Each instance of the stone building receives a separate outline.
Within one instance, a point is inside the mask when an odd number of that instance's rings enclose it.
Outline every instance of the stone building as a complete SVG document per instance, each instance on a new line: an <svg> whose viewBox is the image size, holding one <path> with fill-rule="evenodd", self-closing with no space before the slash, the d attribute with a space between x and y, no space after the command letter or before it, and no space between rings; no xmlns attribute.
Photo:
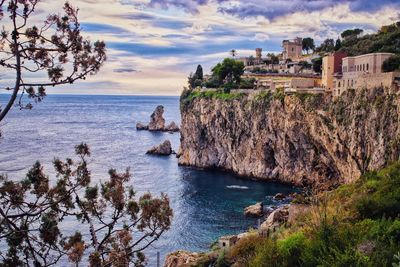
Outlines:
<svg viewBox="0 0 400 267"><path fill-rule="evenodd" d="M370 88L380 86L387 87L394 90L399 88L397 81L400 76L398 72L387 73L383 73L382 66L385 60L394 55L391 53L373 53L352 57L343 58L342 73L336 73L334 81L334 96L340 96L345 91L349 89L366 88Z"/></svg>
<svg viewBox="0 0 400 267"><path fill-rule="evenodd" d="M285 61L289 59L293 60L297 60L301 58L302 56L302 38L301 38L298 37L293 40L285 40L284 39L282 47L283 45L282 59Z"/></svg>
<svg viewBox="0 0 400 267"><path fill-rule="evenodd" d="M328 55L323 58L322 69L322 87L325 88L326 92L328 93L332 93L334 88L334 78L335 74L343 72L342 71L342 64L343 58L347 57L347 53L341 52L335 52Z"/></svg>

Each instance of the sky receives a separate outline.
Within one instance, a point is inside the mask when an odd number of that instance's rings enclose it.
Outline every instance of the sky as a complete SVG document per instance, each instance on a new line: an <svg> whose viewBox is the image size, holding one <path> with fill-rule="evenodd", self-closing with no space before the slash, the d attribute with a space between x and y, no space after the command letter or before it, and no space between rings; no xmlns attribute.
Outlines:
<svg viewBox="0 0 400 267"><path fill-rule="evenodd" d="M104 40L107 46L108 60L98 74L76 84L48 89L48 93L89 94L170 95L179 95L186 83L188 74L195 71L197 64L202 64L205 73L209 72L211 67L229 55L228 51L235 48L240 56L252 55L255 48L262 48L264 54L271 52L280 52L282 40L298 37L312 37L318 43L327 38L337 38L344 29L362 27L366 33L376 31L380 26L400 20L400 0L236 0L232 1L224 0L69 0L71 4L79 8L79 17L84 35L93 41ZM38 7L35 20L42 19L44 14L59 13L64 2L60 0L42 0Z"/></svg>

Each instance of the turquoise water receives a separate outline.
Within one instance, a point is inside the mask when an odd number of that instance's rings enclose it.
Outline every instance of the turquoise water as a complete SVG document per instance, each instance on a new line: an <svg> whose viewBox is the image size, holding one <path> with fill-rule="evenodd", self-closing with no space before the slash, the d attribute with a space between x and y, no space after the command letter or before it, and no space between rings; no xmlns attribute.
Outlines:
<svg viewBox="0 0 400 267"><path fill-rule="evenodd" d="M176 157L158 157L146 155L147 150L168 138L172 143L173 149L178 151L180 134L156 133L135 130L136 122L148 122L150 115L157 105L164 104L166 121L180 122L179 105L179 97L115 96L87 96L55 95L47 97L43 103L36 105L31 111L14 109L0 126L3 136L0 142L0 172L14 179L21 179L28 168L38 159L45 165L48 173L53 173L51 163L54 157L64 158L73 156L73 146L83 141L90 145L92 152L90 163L94 181L105 180L109 168L115 168L122 171L127 167L131 167L134 178L131 182L138 193L149 192L156 194L163 192L169 195L174 212L173 227L152 247L146 253L150 260L150 267L154 264L156 252L160 252L162 259L167 253L180 249L195 251L203 251L208 249L210 244L222 235L238 233L256 225L256 220L243 217L243 208L262 200L265 204L276 205L272 198L278 192L288 193L294 190L291 186L268 182L262 183L239 178L232 174L218 171L206 171L185 167L178 167ZM76 222L70 221L66 227L72 229L76 229ZM0 94L0 103L4 103L6 96Z"/></svg>

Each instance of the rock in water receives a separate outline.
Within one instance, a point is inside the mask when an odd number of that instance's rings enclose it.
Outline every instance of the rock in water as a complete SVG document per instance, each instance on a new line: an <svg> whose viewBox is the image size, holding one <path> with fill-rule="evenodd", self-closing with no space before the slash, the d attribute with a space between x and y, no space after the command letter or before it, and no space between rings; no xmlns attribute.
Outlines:
<svg viewBox="0 0 400 267"><path fill-rule="evenodd" d="M141 123L137 123L136 125L136 129L139 130L147 130L150 128L148 126Z"/></svg>
<svg viewBox="0 0 400 267"><path fill-rule="evenodd" d="M165 119L163 118L164 108L162 105L158 105L155 110L152 114L151 116L151 120L148 126L148 129L151 131L163 131L165 127Z"/></svg>
<svg viewBox="0 0 400 267"><path fill-rule="evenodd" d="M179 132L179 130L180 130L178 126L175 122L171 122L168 126L166 126L164 130L166 131L173 132Z"/></svg>
<svg viewBox="0 0 400 267"><path fill-rule="evenodd" d="M263 215L263 203L259 202L254 205L252 205L244 209L244 215L250 217L262 217Z"/></svg>
<svg viewBox="0 0 400 267"><path fill-rule="evenodd" d="M287 197L282 193L277 193L273 198L276 200L283 200Z"/></svg>
<svg viewBox="0 0 400 267"><path fill-rule="evenodd" d="M150 149L146 154L159 155L167 156L172 154L172 150L170 141L168 139L161 144Z"/></svg>

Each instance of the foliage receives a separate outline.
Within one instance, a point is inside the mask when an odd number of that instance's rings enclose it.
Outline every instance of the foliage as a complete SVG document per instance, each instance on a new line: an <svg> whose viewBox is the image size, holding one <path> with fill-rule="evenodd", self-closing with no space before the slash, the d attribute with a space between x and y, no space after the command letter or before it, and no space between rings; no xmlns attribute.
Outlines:
<svg viewBox="0 0 400 267"><path fill-rule="evenodd" d="M387 59L383 62L382 68L384 72L392 72L398 70L400 70L400 55L394 55Z"/></svg>
<svg viewBox="0 0 400 267"><path fill-rule="evenodd" d="M279 57L273 53L268 53L267 56L270 60L270 63L273 64L279 64Z"/></svg>
<svg viewBox="0 0 400 267"><path fill-rule="evenodd" d="M251 70L249 71L252 73L259 74L274 73L278 73L278 70L265 69L258 67L256 67Z"/></svg>
<svg viewBox="0 0 400 267"><path fill-rule="evenodd" d="M378 52L386 52L391 53L400 54L400 23L395 23L391 25L382 26L381 30L374 34L367 34L361 37L355 36L351 38L347 38L342 41L342 46L340 50L341 51L347 52L349 56L355 56L363 54L373 53Z"/></svg>
<svg viewBox="0 0 400 267"><path fill-rule="evenodd" d="M362 31L364 30L357 28L355 29L351 29L345 30L345 31L341 33L341 37L345 39L353 37L357 37L364 32Z"/></svg>
<svg viewBox="0 0 400 267"><path fill-rule="evenodd" d="M216 66L212 68L212 76L217 78L219 82L221 85L226 84L240 84L241 78L241 76L244 72L244 67L245 67L243 62L228 58L225 58L222 63L218 63Z"/></svg>
<svg viewBox="0 0 400 267"><path fill-rule="evenodd" d="M109 173L109 178L98 185L91 185L91 173L88 167L87 159L90 155L90 151L87 145L81 144L74 149L79 160L75 161L69 158L64 161L54 159L55 179L51 179L44 173L43 166L37 161L28 172L26 178L20 181L1 176L0 195L0 213L2 218L0 222L0 233L2 246L8 247L7 253L2 255L2 264L6 266L19 266L23 265L46 266L55 265L62 258L67 257L71 263L77 265L84 257L88 257L90 266L126 266L131 262L138 266L142 266L146 261L142 251L155 242L171 225L172 213L167 196L162 194L160 198L154 198L148 192L137 199L131 185L131 175L128 168L123 174L111 169ZM71 221L76 221L82 224L72 235L65 231L65 224Z"/></svg>
<svg viewBox="0 0 400 267"><path fill-rule="evenodd" d="M226 257L226 250L222 250L219 255L216 262L215 266L218 267L228 267L231 265L227 262Z"/></svg>
<svg viewBox="0 0 400 267"><path fill-rule="evenodd" d="M191 88L195 88L202 85L203 81L203 70L201 65L198 65L195 74L191 73L188 78L188 83Z"/></svg>
<svg viewBox="0 0 400 267"><path fill-rule="evenodd" d="M228 92L230 93L225 92L222 90L214 90L206 91L194 90L192 91L188 91L188 92L187 94L186 92L184 97L181 96L181 102L187 104L187 103L192 101L197 98L215 99L224 100L231 100L243 98L242 97L246 94L242 93L236 93Z"/></svg>
<svg viewBox="0 0 400 267"><path fill-rule="evenodd" d="M307 53L308 54L310 50L313 50L314 52L315 46L314 39L313 39L309 37L302 39L302 49L306 51Z"/></svg>
<svg viewBox="0 0 400 267"><path fill-rule="evenodd" d="M47 16L42 13L37 13L39 0L2 0L0 4L1 15L0 20L3 20L0 41L0 65L4 70L15 72L15 80L3 89L13 92L8 102L0 112L0 121L5 118L20 93L18 104L21 109L30 109L34 106L30 102L23 104L23 94L36 103L42 101L46 94L45 88L65 84L71 84L90 75L96 74L106 59L105 43L100 41L92 43L81 35L81 29L78 19L78 9L74 8L67 1L64 5L62 14L51 14ZM41 26L32 24L42 17L46 17ZM43 77L42 81L36 77Z"/></svg>
<svg viewBox="0 0 400 267"><path fill-rule="evenodd" d="M335 40L333 39L327 39L323 41L320 46L316 48L316 51L319 52L333 52L335 49Z"/></svg>
<svg viewBox="0 0 400 267"><path fill-rule="evenodd" d="M336 266L399 266L400 258L400 171L400 162L396 162L381 170L370 172L364 175L357 181L351 184L341 186L333 191L314 195L311 208L304 216L300 217L289 228L283 229L268 237L253 235L238 242L237 246L233 247L228 257L240 266Z"/></svg>
<svg viewBox="0 0 400 267"><path fill-rule="evenodd" d="M339 51L341 49L342 45L342 41L339 39L337 39L335 45L335 51Z"/></svg>
<svg viewBox="0 0 400 267"><path fill-rule="evenodd" d="M322 71L322 57L317 58L312 60L313 66L313 71L316 73L321 73Z"/></svg>
<svg viewBox="0 0 400 267"><path fill-rule="evenodd" d="M241 79L239 87L241 89L254 89L256 80L255 78L250 78L248 79Z"/></svg>

